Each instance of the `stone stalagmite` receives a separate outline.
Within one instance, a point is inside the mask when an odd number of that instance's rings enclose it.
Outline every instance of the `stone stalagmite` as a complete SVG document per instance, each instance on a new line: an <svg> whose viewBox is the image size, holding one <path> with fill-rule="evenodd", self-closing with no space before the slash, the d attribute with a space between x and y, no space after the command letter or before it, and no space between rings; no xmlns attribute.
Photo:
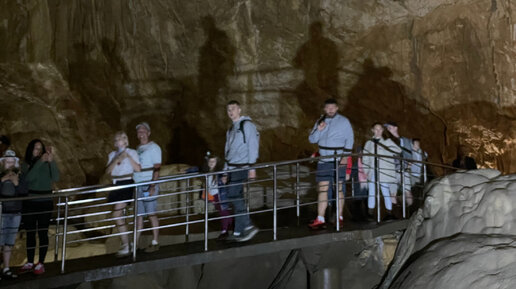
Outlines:
<svg viewBox="0 0 516 289"><path fill-rule="evenodd" d="M516 288L516 228L514 224L516 220L516 175L501 175L497 170L478 170L476 171L460 172L432 181L426 189L427 196L423 208L412 217L410 225L401 240L392 264L379 288L414 289L420 288L495 289Z"/></svg>

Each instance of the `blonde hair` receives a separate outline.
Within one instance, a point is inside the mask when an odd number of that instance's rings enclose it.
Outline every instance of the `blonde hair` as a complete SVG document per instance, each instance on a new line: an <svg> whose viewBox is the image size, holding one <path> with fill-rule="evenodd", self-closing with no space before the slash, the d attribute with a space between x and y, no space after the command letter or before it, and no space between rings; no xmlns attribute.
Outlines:
<svg viewBox="0 0 516 289"><path fill-rule="evenodd" d="M126 147L130 146L129 145L129 142L127 134L123 131L117 131L114 136L114 140L115 142L119 139L123 140Z"/></svg>

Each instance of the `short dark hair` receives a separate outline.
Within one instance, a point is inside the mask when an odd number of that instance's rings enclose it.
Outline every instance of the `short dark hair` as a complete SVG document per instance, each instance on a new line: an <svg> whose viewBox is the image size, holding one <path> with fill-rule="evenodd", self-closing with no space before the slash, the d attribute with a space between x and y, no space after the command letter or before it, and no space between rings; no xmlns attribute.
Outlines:
<svg viewBox="0 0 516 289"><path fill-rule="evenodd" d="M333 98L328 98L330 99L326 99L324 103L324 105L333 104L337 105L337 101Z"/></svg>
<svg viewBox="0 0 516 289"><path fill-rule="evenodd" d="M417 141L419 141L421 144L421 142L420 138L413 138L412 140L412 144L413 144Z"/></svg>
<svg viewBox="0 0 516 289"><path fill-rule="evenodd" d="M240 103L238 101L234 100L230 100L227 104L227 106L232 105L236 105L240 106Z"/></svg>
<svg viewBox="0 0 516 289"><path fill-rule="evenodd" d="M377 125L379 125L383 127L382 124L383 123L377 122L376 122L372 124L371 128L373 128Z"/></svg>

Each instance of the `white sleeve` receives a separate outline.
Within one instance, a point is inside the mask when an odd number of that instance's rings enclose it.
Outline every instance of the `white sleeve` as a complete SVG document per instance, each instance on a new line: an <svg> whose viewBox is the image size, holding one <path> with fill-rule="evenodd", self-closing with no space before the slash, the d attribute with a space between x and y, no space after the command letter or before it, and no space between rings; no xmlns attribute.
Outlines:
<svg viewBox="0 0 516 289"><path fill-rule="evenodd" d="M161 164L162 162L162 155L161 148L157 145L156 144L152 152L152 164Z"/></svg>
<svg viewBox="0 0 516 289"><path fill-rule="evenodd" d="M135 150L131 149L127 151L129 152L128 153L131 158L138 164L140 164L140 162L138 154Z"/></svg>
<svg viewBox="0 0 516 289"><path fill-rule="evenodd" d="M107 166L111 163L114 158L116 153L114 152L116 151L111 151L113 152L110 152L108 156L108 160L106 166Z"/></svg>

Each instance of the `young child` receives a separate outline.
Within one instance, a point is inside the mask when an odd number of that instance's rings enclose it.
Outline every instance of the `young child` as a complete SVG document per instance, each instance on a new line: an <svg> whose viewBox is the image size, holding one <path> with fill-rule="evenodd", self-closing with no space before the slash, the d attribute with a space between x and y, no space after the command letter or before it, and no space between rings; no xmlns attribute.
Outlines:
<svg viewBox="0 0 516 289"><path fill-rule="evenodd" d="M206 190L209 194L213 196L213 202L217 210L222 217L231 215L230 207L226 196L227 192L227 188L225 186L227 182L227 176L220 174L216 175L212 175L208 176L208 185ZM208 152L206 156L206 161L202 169L203 172L214 172L221 171L223 167L223 163L221 161L219 157L212 155ZM225 240L229 235L229 230L232 229L233 223L233 217L228 217L221 219L221 232L217 240Z"/></svg>
<svg viewBox="0 0 516 289"><path fill-rule="evenodd" d="M4 267L2 271L2 279L13 279L18 277L11 271L9 266L12 249L15 243L17 234L21 220L22 205L22 201L3 201L2 206L0 243L3 253L3 263ZM0 158L0 166L1 170L0 175L1 181L0 188L1 198L12 198L27 195L28 191L20 175L19 160L16 156L14 151L10 150L6 150L2 158Z"/></svg>

